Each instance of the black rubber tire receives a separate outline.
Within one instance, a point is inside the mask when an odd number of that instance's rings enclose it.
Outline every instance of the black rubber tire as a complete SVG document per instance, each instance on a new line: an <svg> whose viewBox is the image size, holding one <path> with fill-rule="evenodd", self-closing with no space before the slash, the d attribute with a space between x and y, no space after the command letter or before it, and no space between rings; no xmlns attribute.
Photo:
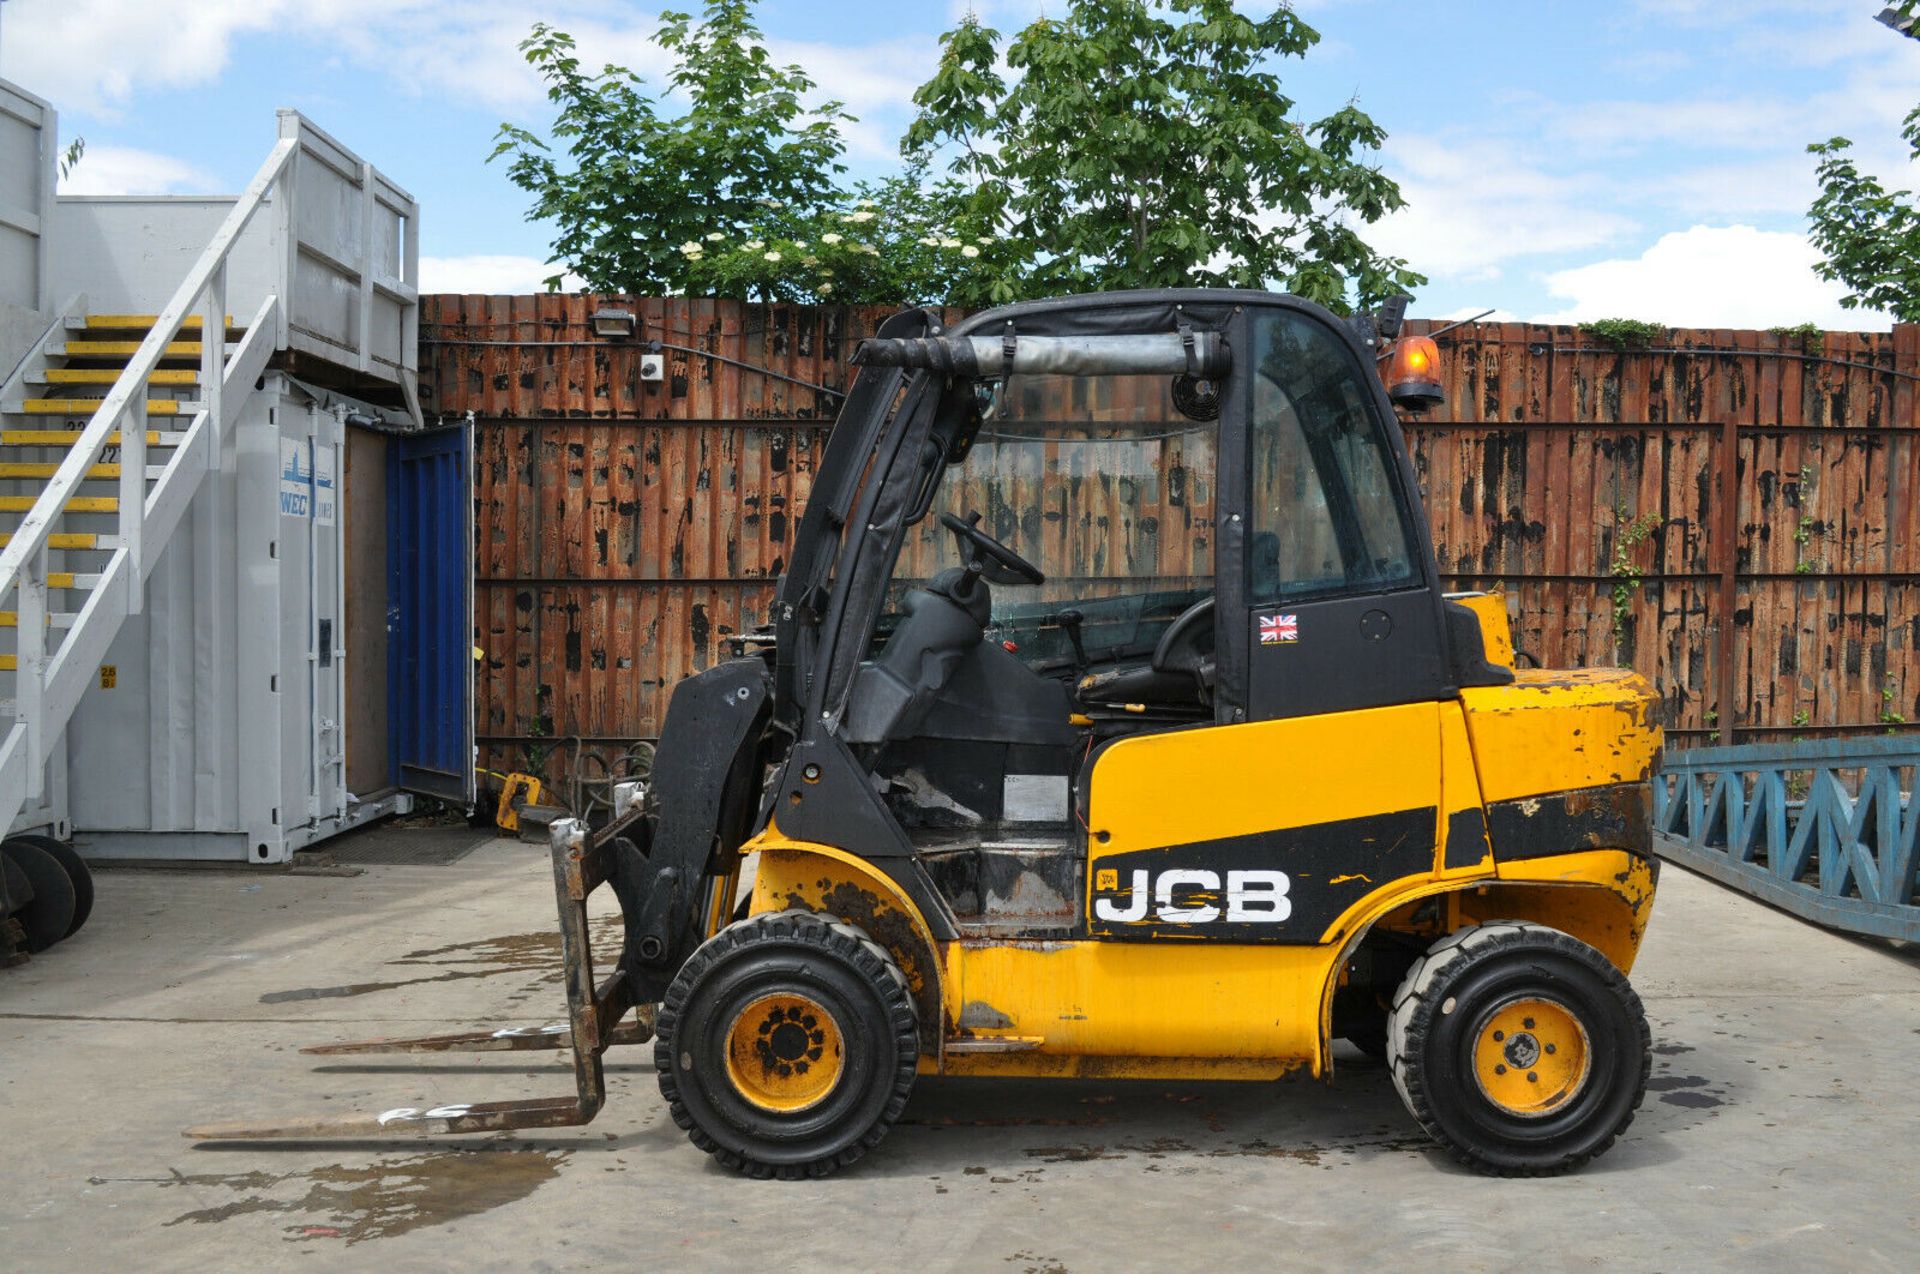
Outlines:
<svg viewBox="0 0 1920 1274"><path fill-rule="evenodd" d="M79 931L89 918L94 902L94 883L90 869L78 853L66 843L45 835L30 833L9 838L16 841L24 841L39 847L57 860L65 870L72 884L75 895L75 913L62 939L69 938Z"/></svg>
<svg viewBox="0 0 1920 1274"><path fill-rule="evenodd" d="M655 1060L659 1085L673 1119L695 1145L729 1168L755 1178L816 1179L854 1162L880 1142L905 1107L918 1067L918 1027L908 983L890 954L853 925L802 909L757 915L728 926L694 952L669 986L656 1018ZM744 1099L727 1076L727 1029L738 1011L757 997L782 991L800 992L829 1008L842 1026L844 1069L837 1083L814 1107L794 1113L772 1113Z"/></svg>
<svg viewBox="0 0 1920 1274"><path fill-rule="evenodd" d="M75 913L76 892L72 881L57 858L23 838L12 838L0 843L0 849L27 878L35 896L23 906L17 906L12 918L20 923L26 935L25 949L31 954L43 951L66 936Z"/></svg>
<svg viewBox="0 0 1920 1274"><path fill-rule="evenodd" d="M1643 1099L1651 1068L1651 1040L1641 1002L1623 974L1598 950L1559 930L1525 921L1494 921L1461 929L1436 943L1409 969L1396 994L1388 1025L1391 1073L1405 1104L1424 1129L1459 1161L1481 1173L1503 1176L1544 1176L1572 1170L1603 1152L1627 1129ZM1486 1099L1472 1075L1472 1051L1479 1020L1517 995L1547 995L1575 1014L1589 1038L1588 1078L1563 1108L1537 1117L1515 1116Z"/></svg>

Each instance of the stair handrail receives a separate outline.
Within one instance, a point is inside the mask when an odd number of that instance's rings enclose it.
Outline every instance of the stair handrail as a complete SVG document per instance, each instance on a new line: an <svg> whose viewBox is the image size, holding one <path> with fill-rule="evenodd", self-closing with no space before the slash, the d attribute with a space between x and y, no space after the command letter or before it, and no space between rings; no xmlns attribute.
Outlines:
<svg viewBox="0 0 1920 1274"><path fill-rule="evenodd" d="M140 536L145 514L145 466L148 381L203 294L209 294L202 326L201 392L216 434L223 424L219 401L226 343L226 265L233 248L276 184L290 200L293 182L281 182L300 146L298 137L280 138L160 315L141 344L0 554L0 599L12 593L29 563L43 564L54 525L118 429L122 436L122 474L117 519L119 539L132 561L133 609L138 610L140 586L146 575ZM18 682L41 672L27 670L23 645ZM210 452L217 466L220 449L216 444Z"/></svg>

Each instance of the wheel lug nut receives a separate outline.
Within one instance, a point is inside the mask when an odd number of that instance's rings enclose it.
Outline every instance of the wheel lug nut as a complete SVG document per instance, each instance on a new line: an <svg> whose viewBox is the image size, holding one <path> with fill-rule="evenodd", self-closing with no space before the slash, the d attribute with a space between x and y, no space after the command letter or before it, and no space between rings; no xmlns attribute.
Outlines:
<svg viewBox="0 0 1920 1274"><path fill-rule="evenodd" d="M1529 1030L1533 1029L1535 1024L1534 1019L1529 1017L1523 1020L1523 1027Z"/></svg>
<svg viewBox="0 0 1920 1274"><path fill-rule="evenodd" d="M1545 1047L1544 1051L1548 1054L1554 1054L1556 1051L1556 1045L1549 1043Z"/></svg>
<svg viewBox="0 0 1920 1274"><path fill-rule="evenodd" d="M1537 1073L1533 1072L1529 1072L1527 1076L1528 1083L1537 1082Z"/></svg>
<svg viewBox="0 0 1920 1274"><path fill-rule="evenodd" d="M1507 1071L1507 1067L1503 1064L1497 1064L1495 1068L1496 1075L1504 1075Z"/></svg>
<svg viewBox="0 0 1920 1274"><path fill-rule="evenodd" d="M1495 1042L1499 1042L1505 1040L1505 1033L1499 1030L1495 1030L1492 1037Z"/></svg>

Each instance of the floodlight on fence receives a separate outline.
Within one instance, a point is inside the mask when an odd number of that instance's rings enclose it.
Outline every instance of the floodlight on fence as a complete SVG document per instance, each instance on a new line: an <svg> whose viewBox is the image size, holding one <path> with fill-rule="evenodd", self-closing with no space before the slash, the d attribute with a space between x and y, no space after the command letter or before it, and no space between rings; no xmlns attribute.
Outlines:
<svg viewBox="0 0 1920 1274"><path fill-rule="evenodd" d="M594 311L590 319L592 330L595 336L606 338L631 338L637 330L637 318L633 310L616 308L603 308Z"/></svg>

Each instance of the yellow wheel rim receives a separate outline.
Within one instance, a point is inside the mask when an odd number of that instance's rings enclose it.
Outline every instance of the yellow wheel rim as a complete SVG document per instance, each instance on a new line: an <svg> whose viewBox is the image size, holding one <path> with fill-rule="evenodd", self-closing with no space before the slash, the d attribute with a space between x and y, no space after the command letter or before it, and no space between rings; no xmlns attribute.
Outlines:
<svg viewBox="0 0 1920 1274"><path fill-rule="evenodd" d="M844 1069L843 1035L833 1015L815 1000L801 994L779 993L756 998L738 1013L728 1029L728 1076L738 1094L754 1105L769 1112L794 1113L808 1109L825 1099L833 1090Z"/></svg>
<svg viewBox="0 0 1920 1274"><path fill-rule="evenodd" d="M1474 1044L1473 1071L1481 1093L1503 1112L1522 1117L1541 1117L1562 1108L1582 1090L1590 1072L1591 1048L1587 1032L1576 1014L1557 1000L1527 996L1506 1002L1484 1020Z"/></svg>

